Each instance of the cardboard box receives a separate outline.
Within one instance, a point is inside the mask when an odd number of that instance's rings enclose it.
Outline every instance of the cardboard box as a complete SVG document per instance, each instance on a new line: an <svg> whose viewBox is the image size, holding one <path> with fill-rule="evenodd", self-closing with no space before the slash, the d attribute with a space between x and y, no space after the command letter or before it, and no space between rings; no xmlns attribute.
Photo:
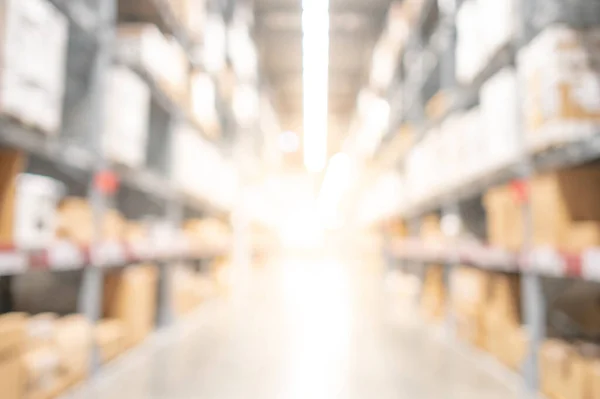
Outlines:
<svg viewBox="0 0 600 399"><path fill-rule="evenodd" d="M5 244L12 244L14 240L15 211L16 193L17 183L19 175L25 167L26 155L18 150L0 148L0 243Z"/></svg>
<svg viewBox="0 0 600 399"><path fill-rule="evenodd" d="M441 229L439 216L436 214L430 214L422 218L421 225L420 236L423 241L431 243L439 243L443 242L444 238Z"/></svg>
<svg viewBox="0 0 600 399"><path fill-rule="evenodd" d="M220 124L217 109L216 97L217 95L215 85L211 77L207 73L196 71L191 74L190 83L190 106L192 114L195 119L200 125L205 133L212 137L218 137L220 133Z"/></svg>
<svg viewBox="0 0 600 399"><path fill-rule="evenodd" d="M564 243L567 242L574 222L600 221L600 205L597 200L600 196L600 168L594 165L558 171L554 173L537 176L530 183L530 193L533 216L534 244L541 246L550 246L564 250Z"/></svg>
<svg viewBox="0 0 600 399"><path fill-rule="evenodd" d="M189 65L187 55L174 39L166 39L155 25L140 23L120 24L117 30L117 42L116 55L117 59L135 70L140 70L148 74L168 96L180 104L184 105L188 103Z"/></svg>
<svg viewBox="0 0 600 399"><path fill-rule="evenodd" d="M25 315L21 314L9 314L0 316L0 390L3 399L21 399L25 382L25 376L22 365L21 358L22 351L24 348L26 336L26 325L27 319Z"/></svg>
<svg viewBox="0 0 600 399"><path fill-rule="evenodd" d="M125 323L119 320L111 319L113 320L106 319L100 321L94 329L94 333L95 341L99 348L101 362L105 364L116 358L128 348L130 343L127 337Z"/></svg>
<svg viewBox="0 0 600 399"><path fill-rule="evenodd" d="M72 315L60 319L56 323L54 343L61 357L61 373L70 379L70 383L74 384L85 379L89 372L89 368L91 360L90 356L92 348L92 327L84 316L78 315Z"/></svg>
<svg viewBox="0 0 600 399"><path fill-rule="evenodd" d="M105 276L104 299L104 317L121 321L125 328L129 345L134 345L140 343L154 329L156 313L157 291L158 269L154 266L146 265L127 268L123 270L110 273Z"/></svg>
<svg viewBox="0 0 600 399"><path fill-rule="evenodd" d="M566 234L563 249L571 253L580 253L587 249L600 246L600 222L594 221L590 222L575 222L571 224Z"/></svg>
<svg viewBox="0 0 600 399"><path fill-rule="evenodd" d="M15 197L14 243L21 248L47 248L56 235L57 215L57 207L65 189L64 185L58 181L48 177L29 174L22 174L18 177Z"/></svg>
<svg viewBox="0 0 600 399"><path fill-rule="evenodd" d="M207 219L193 219L187 220L184 224L183 230L186 237L190 243L194 251L214 253L222 253L228 248L231 238L231 233L229 227L224 223L217 219L205 218Z"/></svg>
<svg viewBox="0 0 600 399"><path fill-rule="evenodd" d="M427 320L437 322L443 320L446 314L446 289L444 279L444 269L442 266L432 265L428 265L426 272L425 279L422 290L421 305L421 311Z"/></svg>
<svg viewBox="0 0 600 399"><path fill-rule="evenodd" d="M47 133L56 134L60 130L64 89L68 26L65 16L46 0L10 0L0 3L0 25L4 27L0 35L0 112L13 117L26 125L32 126Z"/></svg>
<svg viewBox="0 0 600 399"><path fill-rule="evenodd" d="M509 186L500 186L488 190L484 197L484 204L487 215L487 227L488 241L492 246L513 251L518 251L522 249L524 233L524 225L522 211L519 204L516 200L515 195Z"/></svg>
<svg viewBox="0 0 600 399"><path fill-rule="evenodd" d="M480 104L482 124L484 131L483 138L485 142L485 152L482 157L482 163L486 171L495 171L516 161L519 155L521 137L517 74L513 68L504 68L484 83L480 91Z"/></svg>
<svg viewBox="0 0 600 399"><path fill-rule="evenodd" d="M145 164L146 156L148 132L150 120L150 90L144 81L131 70L123 66L112 66L109 72L108 86L105 104L106 114L103 137L103 145L105 153L111 161L134 168L141 167Z"/></svg>
<svg viewBox="0 0 600 399"><path fill-rule="evenodd" d="M70 197L65 199L60 203L59 208L57 235L60 238L66 239L82 245L88 245L94 241L94 219L93 211L89 203L83 198ZM111 241L122 241L124 238L124 234L126 222L122 216L117 210L110 209L105 212L101 239Z"/></svg>
<svg viewBox="0 0 600 399"><path fill-rule="evenodd" d="M594 134L600 125L600 91L596 89L600 83L600 69L598 65L598 29L577 30L564 25L553 25L545 29L521 52L519 61L526 86L524 103L527 138L528 143L531 148L538 150Z"/></svg>
<svg viewBox="0 0 600 399"><path fill-rule="evenodd" d="M542 344L540 351L539 363L540 373L540 385L542 392L549 397L555 399L586 399L592 388L592 384L590 372L590 367L591 361L580 354L574 346L563 341L559 340L549 340Z"/></svg>
<svg viewBox="0 0 600 399"><path fill-rule="evenodd" d="M23 361L26 379L25 392L25 398L49 398L62 387L63 381L60 368L61 362L60 354L55 347L49 345L47 346L40 346L27 350L23 356Z"/></svg>

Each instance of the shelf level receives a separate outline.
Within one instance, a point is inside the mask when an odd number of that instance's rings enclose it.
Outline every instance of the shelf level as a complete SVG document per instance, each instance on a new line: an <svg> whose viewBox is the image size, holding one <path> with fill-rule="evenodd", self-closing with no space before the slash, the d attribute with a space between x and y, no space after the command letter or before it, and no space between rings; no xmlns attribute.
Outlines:
<svg viewBox="0 0 600 399"><path fill-rule="evenodd" d="M578 254L571 254L552 248L537 248L526 252L518 253L474 243L458 243L454 244L428 243L417 240L404 240L393 242L388 249L393 257L404 260L428 263L440 263L464 264L491 271L518 273L528 272L548 277L565 278L573 278L591 281L600 282L600 248L590 248Z"/></svg>
<svg viewBox="0 0 600 399"><path fill-rule="evenodd" d="M60 241L46 248L27 250L18 248L14 246L6 246L0 247L0 275L15 275L35 270L66 271L78 270L88 267L98 267L107 268L125 266L137 263L148 262L161 262L182 259L208 259L226 253L227 249L217 251L195 250L185 240L176 244L163 247L158 247L154 244L144 242L136 244L131 244L120 242L106 242L91 246L81 246L68 241Z"/></svg>

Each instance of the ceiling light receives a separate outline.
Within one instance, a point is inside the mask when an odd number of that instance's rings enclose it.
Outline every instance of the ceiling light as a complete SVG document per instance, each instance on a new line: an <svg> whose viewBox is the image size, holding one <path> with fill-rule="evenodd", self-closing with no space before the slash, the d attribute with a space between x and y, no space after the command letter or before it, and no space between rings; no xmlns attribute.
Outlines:
<svg viewBox="0 0 600 399"><path fill-rule="evenodd" d="M325 167L327 155L328 103L329 44L329 0L303 0L302 26L303 30L303 75L304 149L304 162L307 169L312 172L319 172Z"/></svg>

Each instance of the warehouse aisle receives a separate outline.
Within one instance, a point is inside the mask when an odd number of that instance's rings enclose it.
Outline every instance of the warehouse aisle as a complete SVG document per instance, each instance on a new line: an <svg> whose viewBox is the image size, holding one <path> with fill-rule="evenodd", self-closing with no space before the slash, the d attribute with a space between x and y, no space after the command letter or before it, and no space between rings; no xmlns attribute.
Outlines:
<svg viewBox="0 0 600 399"><path fill-rule="evenodd" d="M118 361L90 385L70 395L71 399L263 399L329 399L333 398L424 399L508 399L519 396L499 381L425 331L405 307L385 293L383 280L370 264L329 259L297 259L286 261L254 273L245 293L226 300L216 300L206 305L188 320L168 332L153 338L152 342Z"/></svg>

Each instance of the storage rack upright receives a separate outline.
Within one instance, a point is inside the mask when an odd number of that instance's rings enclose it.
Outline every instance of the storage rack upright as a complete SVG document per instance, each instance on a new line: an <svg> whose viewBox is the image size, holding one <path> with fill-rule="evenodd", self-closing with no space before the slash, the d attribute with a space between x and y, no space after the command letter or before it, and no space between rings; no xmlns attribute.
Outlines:
<svg viewBox="0 0 600 399"><path fill-rule="evenodd" d="M554 249L532 247L532 213L529 199L525 193L521 204L526 238L521 252L515 253L478 244L458 242L442 246L429 245L419 239L418 234L422 216L433 211L462 219L461 210L465 202L482 195L488 188L512 182L519 190L526 190L526 183L534 174L582 164L600 159L600 132L581 139L550 146L544 150L531 152L521 139L519 158L513 163L478 178L471 182L421 201L403 204L401 215L407 222L411 238L392 244L392 253L403 262L420 264L433 263L445 265L446 276L457 265L468 265L487 270L522 274L521 305L529 341L529 348L522 371L526 387L531 392L539 392L538 349L545 338L547 301L543 291L543 278L547 277L600 282L600 275L596 270L600 268L600 250L596 248L577 254L566 254ZM462 0L444 1L424 0L398 61L395 81L402 83L393 85L387 94L392 108L389 131L381 143L378 154L390 143L402 123L408 122L416 127L415 142L421 142L432 127L437 127L453 112L465 110L477 103L479 90L488 79L505 67L517 65L519 50L523 48L544 28L554 23L563 23L573 27L600 26L600 7L592 0L582 0L562 14L552 8L557 2L564 6L566 2L559 0L553 1L525 0L519 1L517 32L512 41L497 51L469 85L462 85L457 82L455 73L457 36L456 19ZM424 111L426 102L439 90L449 97L442 116L428 121ZM399 154L390 163L395 167L404 168L407 154ZM448 308L447 326L453 330L452 311ZM519 121L523 130L525 122Z"/></svg>
<svg viewBox="0 0 600 399"><path fill-rule="evenodd" d="M155 262L159 267L157 323L161 328L173 322L169 265L179 260L203 260L220 254L197 253L185 241L168 248L155 249L148 245L131 245L123 243L104 243L101 239L101 223L107 208L116 207L136 217L149 215L167 220L174 228L180 229L185 215L227 217L230 211L205 199L191 197L169 180L170 135L175 125L182 121L188 122L204 134L190 117L189 111L169 98L149 77L138 71L150 89L152 106L160 112L149 117L159 122L158 131L151 126L147 152L152 163L140 168L128 168L113 164L103 155L102 139L107 78L110 67L115 63L116 29L118 22L144 22L156 24L161 31L173 36L186 53L191 65L199 66L195 54L197 43L193 42L175 17L166 0L47 0L66 16L69 26L64 105L61 132L55 136L43 134L11 118L0 116L0 145L21 150L29 156L27 172L49 176L63 182L67 188L67 194L88 198L94 213L94 239L89 247L62 243L46 248L27 250L11 245L0 249L0 276L8 277L36 270L46 270L59 272L81 270L83 274L78 301L78 311L94 324L100 318L104 269L125 266L146 261ZM92 359L92 374L100 367L96 347ZM136 11L125 14L119 8L126 3ZM221 12L219 2L207 2L215 12Z"/></svg>

